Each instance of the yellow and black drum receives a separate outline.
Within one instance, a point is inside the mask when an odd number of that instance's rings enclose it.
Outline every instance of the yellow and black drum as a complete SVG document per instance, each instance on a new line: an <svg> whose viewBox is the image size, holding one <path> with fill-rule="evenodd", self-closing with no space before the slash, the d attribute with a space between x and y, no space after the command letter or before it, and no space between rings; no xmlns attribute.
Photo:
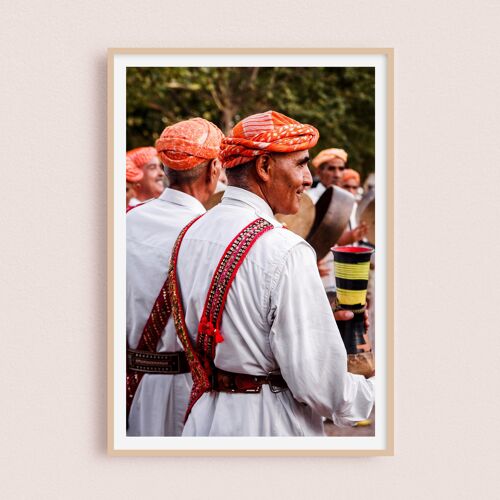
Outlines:
<svg viewBox="0 0 500 500"><path fill-rule="evenodd" d="M344 246L331 248L334 253L337 308L351 311L355 314L351 320L338 322L338 326L348 354L354 354L369 351L371 346L367 343L364 318L370 266L370 260L374 250L370 248L359 246Z"/></svg>

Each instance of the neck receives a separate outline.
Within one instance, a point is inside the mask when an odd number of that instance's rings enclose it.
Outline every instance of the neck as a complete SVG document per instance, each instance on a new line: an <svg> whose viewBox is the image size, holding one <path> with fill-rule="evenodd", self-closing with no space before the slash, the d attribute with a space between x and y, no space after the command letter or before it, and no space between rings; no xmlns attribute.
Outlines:
<svg viewBox="0 0 500 500"><path fill-rule="evenodd" d="M154 197L151 195L148 196L146 193L139 192L141 193L136 193L135 198L141 202L144 202Z"/></svg>
<svg viewBox="0 0 500 500"><path fill-rule="evenodd" d="M197 183L190 184L173 184L168 188L182 192L191 196L195 198L203 204L207 202L210 196L207 191L205 185L201 185Z"/></svg>
<svg viewBox="0 0 500 500"><path fill-rule="evenodd" d="M244 189L256 195L264 200L271 208L274 214L275 210L266 196L260 184L256 182L252 179L247 179L247 182L238 184L233 184L229 183L228 186L237 187L241 189Z"/></svg>

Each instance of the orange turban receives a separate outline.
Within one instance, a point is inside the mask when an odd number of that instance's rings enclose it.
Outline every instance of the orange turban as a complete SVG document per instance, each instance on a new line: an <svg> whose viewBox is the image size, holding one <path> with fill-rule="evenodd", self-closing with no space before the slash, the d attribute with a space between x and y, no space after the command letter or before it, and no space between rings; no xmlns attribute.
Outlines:
<svg viewBox="0 0 500 500"><path fill-rule="evenodd" d="M208 160L212 160L218 156L220 149L220 143L224 136L220 129L210 122L201 118L194 118L189 120L179 122L164 129L160 137L156 142L156 149L160 159L164 165L175 170L189 170Z"/></svg>
<svg viewBox="0 0 500 500"><path fill-rule="evenodd" d="M142 170L135 165L135 164L129 156L127 156L126 159L126 181L129 182L133 183L137 182L141 180L144 174Z"/></svg>
<svg viewBox="0 0 500 500"><path fill-rule="evenodd" d="M313 159L311 163L314 168L318 168L322 164L330 160L335 158L339 158L345 163L347 162L348 156L346 152L343 149L332 148L323 150Z"/></svg>
<svg viewBox="0 0 500 500"><path fill-rule="evenodd" d="M360 176L358 172L352 169L347 169L343 171L342 181L343 183L347 182L352 179L354 179L359 186L360 182Z"/></svg>
<svg viewBox="0 0 500 500"><path fill-rule="evenodd" d="M232 135L222 140L220 158L225 168L229 168L249 162L254 157L268 153L288 153L310 149L317 143L319 136L317 129L310 125L300 123L280 113L273 111L266 112L250 116L242 120L232 129Z"/></svg>
<svg viewBox="0 0 500 500"><path fill-rule="evenodd" d="M156 151L154 147L139 147L127 152L127 158L131 160L135 166L135 167L140 169L145 165L150 162L153 158L157 156Z"/></svg>

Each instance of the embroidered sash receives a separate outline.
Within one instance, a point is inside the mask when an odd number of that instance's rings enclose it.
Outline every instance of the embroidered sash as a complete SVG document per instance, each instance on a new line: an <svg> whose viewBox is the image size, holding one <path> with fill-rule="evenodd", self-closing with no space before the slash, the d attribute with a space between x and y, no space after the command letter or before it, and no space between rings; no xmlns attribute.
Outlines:
<svg viewBox="0 0 500 500"><path fill-rule="evenodd" d="M169 279L172 264L170 260L169 269L166 280L153 306L149 317L144 328L136 350L141 351L156 352L157 345L161 335L166 326L171 314L172 310L169 294ZM130 370L127 367L126 385L127 419L136 392L144 373ZM200 215L191 221L181 232L175 242L178 247L188 228L197 220L202 216Z"/></svg>
<svg viewBox="0 0 500 500"><path fill-rule="evenodd" d="M203 393L212 389L213 385L215 348L217 343L224 341L221 330L221 324L225 303L232 283L240 266L251 248L258 238L275 226L262 218L258 218L241 230L226 248L219 262L212 279L207 295L202 316L199 323L196 347L196 351L193 347L185 324L180 291L176 278L176 268L179 249L182 238L178 239L172 253L172 261L169 276L171 304L178 336L184 348L188 362L191 368L193 383L188 409L186 413L187 418L193 406Z"/></svg>

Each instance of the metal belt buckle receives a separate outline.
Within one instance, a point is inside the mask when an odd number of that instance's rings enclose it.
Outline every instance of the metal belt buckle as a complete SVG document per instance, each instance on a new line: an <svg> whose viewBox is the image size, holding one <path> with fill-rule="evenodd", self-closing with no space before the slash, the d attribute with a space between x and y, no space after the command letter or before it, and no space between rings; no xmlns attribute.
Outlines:
<svg viewBox="0 0 500 500"><path fill-rule="evenodd" d="M272 393L279 393L284 391L285 389L284 387L273 385L272 381L273 375L280 375L280 370L276 370L274 371L268 372L267 377L267 382Z"/></svg>

